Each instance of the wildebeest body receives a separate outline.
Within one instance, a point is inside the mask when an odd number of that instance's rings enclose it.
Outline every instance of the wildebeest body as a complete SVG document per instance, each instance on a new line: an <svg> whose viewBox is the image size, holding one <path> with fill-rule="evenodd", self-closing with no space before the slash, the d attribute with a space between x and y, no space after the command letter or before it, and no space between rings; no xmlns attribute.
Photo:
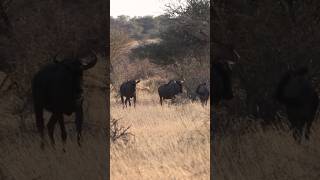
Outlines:
<svg viewBox="0 0 320 180"><path fill-rule="evenodd" d="M198 95L202 104L203 105L207 105L207 102L209 98L209 91L207 87L206 88L206 83L203 83L199 85L198 86L196 90L196 92Z"/></svg>
<svg viewBox="0 0 320 180"><path fill-rule="evenodd" d="M82 81L83 71L92 67L96 64L97 58L95 55L95 59L88 63L85 63L84 61L77 58L66 59L60 62L55 62L44 67L37 73L35 75L32 82L32 90L36 122L38 130L42 139L42 145L43 147L44 125L43 110L46 110L52 113L51 117L47 125L51 142L54 146L54 139L53 134L55 125L58 121L61 129L61 136L64 144L67 136L64 124L63 115L70 115L75 111L75 117L78 143L80 146L80 141L83 119L82 100Z"/></svg>
<svg viewBox="0 0 320 180"><path fill-rule="evenodd" d="M140 82L139 80L135 81L136 80L130 80L121 84L120 89L121 103L122 101L123 107L126 106L127 108L127 102L129 102L129 106L131 106L130 98L133 98L134 107L136 103L136 84ZM124 97L126 97L125 101L124 98Z"/></svg>
<svg viewBox="0 0 320 180"><path fill-rule="evenodd" d="M213 101L214 105L216 105L223 99L229 100L233 98L232 84L231 77L231 70L228 65L227 63L218 62L213 64Z"/></svg>
<svg viewBox="0 0 320 180"><path fill-rule="evenodd" d="M319 102L318 96L310 80L306 77L307 73L307 68L301 68L300 69L288 71L282 78L278 85L276 92L276 98L281 104L285 105L288 118L290 122L291 128L293 131L294 138L298 141L300 141L303 134L304 134L305 138L309 139L311 125L315 117ZM305 132L303 133L303 129Z"/></svg>
<svg viewBox="0 0 320 180"><path fill-rule="evenodd" d="M174 99L176 94L182 93L182 85L183 81L178 81L180 80L174 81L176 80L171 80L167 84L161 85L158 89L158 93L160 98L160 102L161 106L162 104L163 99Z"/></svg>
<svg viewBox="0 0 320 180"><path fill-rule="evenodd" d="M35 103L39 103L43 104L44 108L50 112L61 113L69 115L76 110L76 100L81 96L82 90L81 88L82 72L79 72L79 77L77 77L65 66L58 66L55 64L51 64L37 73L33 81L33 86L34 91Z"/></svg>

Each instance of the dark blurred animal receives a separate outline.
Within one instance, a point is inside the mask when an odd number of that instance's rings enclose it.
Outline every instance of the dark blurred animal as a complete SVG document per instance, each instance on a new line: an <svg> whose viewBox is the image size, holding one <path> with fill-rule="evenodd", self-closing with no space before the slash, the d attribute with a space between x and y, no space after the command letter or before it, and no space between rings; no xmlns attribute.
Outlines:
<svg viewBox="0 0 320 180"><path fill-rule="evenodd" d="M176 95L180 93L182 93L182 85L184 81L176 80L171 80L166 84L162 85L158 88L158 92L160 99L160 104L162 105L163 100L166 99L170 99L174 100Z"/></svg>
<svg viewBox="0 0 320 180"><path fill-rule="evenodd" d="M213 105L218 105L221 100L229 100L233 98L232 81L232 72L231 65L232 65L240 59L240 57L238 53L235 49L233 45L226 44L222 43L216 43L216 46L214 46L214 62L212 66L213 68L212 73L213 71L213 78L212 76L213 82Z"/></svg>
<svg viewBox="0 0 320 180"><path fill-rule="evenodd" d="M214 40L213 45L211 46L213 54L212 74L211 78L212 80L213 92L211 96L212 98L211 102L215 108L223 99L224 100L229 100L233 98L232 79L232 65L240 60L240 56L235 49L234 45L220 42L218 40ZM219 125L217 120L217 116L216 109L211 107L211 111L212 117L211 115L210 130L212 135L216 133Z"/></svg>
<svg viewBox="0 0 320 180"><path fill-rule="evenodd" d="M319 103L319 99L314 87L313 88L311 81L307 78L308 73L308 69L304 67L292 70L288 70L281 79L276 90L275 98L286 107L287 116L293 131L293 135L296 141L301 142L303 134L308 141L309 138L311 125L314 120Z"/></svg>
<svg viewBox="0 0 320 180"><path fill-rule="evenodd" d="M130 98L133 98L134 107L135 107L136 101L136 84L137 84L141 81L139 80L130 80L121 84L120 89L121 103L122 101L123 107L127 107L127 102L129 102L129 106L131 106ZM124 98L124 97L126 97L125 101Z"/></svg>
<svg viewBox="0 0 320 180"><path fill-rule="evenodd" d="M82 101L83 103L82 91L83 71L93 67L97 61L97 57L94 53L94 59L81 59L77 57L65 59L59 62L55 60L53 64L48 64L37 72L33 78L32 85L32 90L36 124L42 140L41 145L42 149L44 146L44 124L43 111L46 110L52 113L49 121L47 125L49 135L52 145L55 145L54 134L54 128L57 121L59 123L61 130L61 137L64 145L67 137L64 122L63 115L70 115L75 111L75 121L77 133L77 142L80 147L80 143L83 119Z"/></svg>
<svg viewBox="0 0 320 180"><path fill-rule="evenodd" d="M213 64L213 86L214 90L213 95L213 104L215 105L219 104L220 101L224 99L225 100L229 100L233 98L232 82L231 77L232 72L228 64L226 63L225 63L218 62Z"/></svg>
<svg viewBox="0 0 320 180"><path fill-rule="evenodd" d="M207 87L206 88L206 83L203 83L199 85L198 86L196 90L196 92L200 99L202 106L207 105L207 102L209 98L209 91Z"/></svg>

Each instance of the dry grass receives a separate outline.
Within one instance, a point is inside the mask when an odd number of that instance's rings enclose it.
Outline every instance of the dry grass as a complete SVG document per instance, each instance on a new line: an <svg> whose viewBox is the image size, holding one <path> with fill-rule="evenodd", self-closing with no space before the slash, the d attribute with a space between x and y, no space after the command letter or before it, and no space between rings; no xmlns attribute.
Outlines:
<svg viewBox="0 0 320 180"><path fill-rule="evenodd" d="M256 123L252 122L252 129L246 133L237 133L226 135L223 137L219 135L217 136L214 147L215 151L215 167L214 178L221 180L257 180L255 179L268 180L272 179L275 180L316 180L320 179L320 147L320 127L319 120L316 120L312 129L311 140L308 142L303 142L301 145L296 143L287 128L280 130L274 127L270 127L266 129L259 128Z"/></svg>
<svg viewBox="0 0 320 180"><path fill-rule="evenodd" d="M137 98L138 98L136 108L131 107L123 110L121 103L112 94L111 103L111 116L116 119L123 118L119 121L124 125L131 126L130 130L135 136L134 140L125 145L121 142L112 144L110 149L111 157L110 161L111 171L111 179L123 180L132 179L209 179L210 167L209 105L204 108L198 103L190 103L182 105L169 105L160 106L157 94L150 94L146 92L138 91Z"/></svg>
<svg viewBox="0 0 320 180"><path fill-rule="evenodd" d="M25 129L19 129L19 120L17 115L11 113L11 104L14 104L13 95L1 97L0 106L0 115L1 119L0 126L0 179L3 180L38 180L63 179L67 180L72 179L81 179L85 180L92 179L104 179L106 176L106 163L108 163L106 157L106 135L104 131L106 120L106 111L104 95L105 93L102 89L104 78L104 73L105 61L101 60L96 66L85 73L85 79L84 83L87 87L86 100L84 106L84 116L83 141L81 149L76 142L76 135L74 121L73 117L65 117L67 131L68 135L66 148L66 152L63 154L60 133L60 129L57 123L56 127L55 136L57 145L55 151L48 143L44 151L40 150L40 139L35 126L35 120L33 115L28 117L25 121L26 125ZM50 114L46 113L45 116L47 122Z"/></svg>

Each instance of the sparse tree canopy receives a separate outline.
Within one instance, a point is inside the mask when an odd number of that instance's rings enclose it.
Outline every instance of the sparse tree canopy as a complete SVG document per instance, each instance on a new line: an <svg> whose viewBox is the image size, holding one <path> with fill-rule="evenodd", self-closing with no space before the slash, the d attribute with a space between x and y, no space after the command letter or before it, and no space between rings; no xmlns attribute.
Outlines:
<svg viewBox="0 0 320 180"><path fill-rule="evenodd" d="M182 59L186 57L196 57L199 61L206 60L206 58L198 58L205 55L209 56L210 36L210 2L207 0L187 0L185 4L167 4L166 14L158 17L156 21L159 21L160 35L161 43L157 45L153 44L137 49L135 53L143 57L149 57L154 60L155 63L162 64L170 64L175 63L177 59Z"/></svg>

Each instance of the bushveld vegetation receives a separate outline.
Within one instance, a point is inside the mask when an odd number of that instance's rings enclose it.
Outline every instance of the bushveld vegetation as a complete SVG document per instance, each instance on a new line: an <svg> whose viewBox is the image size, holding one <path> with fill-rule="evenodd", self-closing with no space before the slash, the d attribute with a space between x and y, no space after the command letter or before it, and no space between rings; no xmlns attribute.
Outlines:
<svg viewBox="0 0 320 180"><path fill-rule="evenodd" d="M319 5L319 1L302 1L298 0L274 1L233 1L215 0L213 7L213 40L233 44L241 57L240 62L233 67L233 81L234 97L231 101L222 103L214 110L217 121L217 132L213 143L214 153L214 170L213 174L216 179L316 179L320 176L317 171L319 162L316 157L318 156L319 116L317 116L311 130L310 141L304 141L299 145L292 137L284 107L275 100L275 90L283 74L290 68L309 67L309 73L308 78L311 79L319 95L319 48L317 44L320 34L315 30L319 28L319 17L317 13ZM218 45L213 43L213 53Z"/></svg>
<svg viewBox="0 0 320 180"><path fill-rule="evenodd" d="M209 12L210 6L208 0L187 0L185 5L177 4L168 4L167 14L156 17L138 17L132 18L121 16L112 19L110 32L111 66L111 118L111 131L113 139L111 145L111 179L208 179L210 174L209 121L209 106L202 107L200 102L192 102L190 98L194 95L198 84L205 81L210 87L209 50ZM183 93L179 95L173 104L169 101L164 102L164 106L160 106L158 91L159 86L166 83L171 79L184 80ZM122 108L119 93L119 88L122 83L130 79L141 80L136 86L137 96L136 107ZM199 34L199 30L204 31Z"/></svg>

